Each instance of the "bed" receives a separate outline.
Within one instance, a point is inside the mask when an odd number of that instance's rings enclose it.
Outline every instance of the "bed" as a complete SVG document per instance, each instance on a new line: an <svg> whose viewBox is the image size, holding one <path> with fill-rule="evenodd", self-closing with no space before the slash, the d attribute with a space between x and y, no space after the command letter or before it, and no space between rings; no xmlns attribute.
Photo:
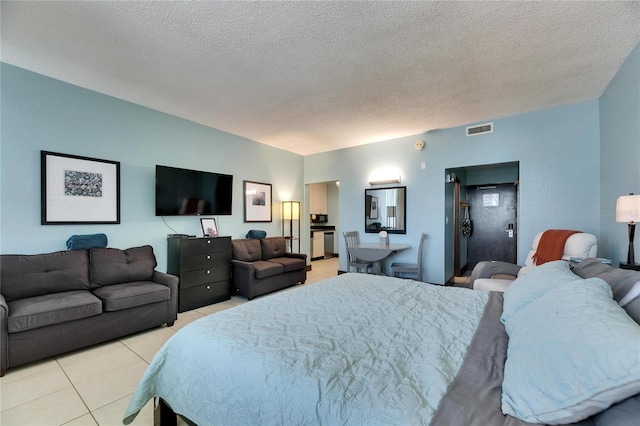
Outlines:
<svg viewBox="0 0 640 426"><path fill-rule="evenodd" d="M362 274L345 274L316 283L278 293L199 319L179 330L158 352L139 383L123 418L128 425L149 400L155 399L159 412L181 415L187 422L199 425L429 425L524 425L534 423L565 424L584 419L580 425L608 425L640 414L640 326L613 300L611 287L598 278L583 279L570 272L565 261L553 267L540 266L521 286L515 282L505 294L439 286L410 280ZM586 329L585 348L569 341ZM563 286L538 285L550 280L557 282L558 271L563 272ZM551 374L540 374L549 364L549 357L555 357ZM567 351L566 357L558 356L558 352Z"/></svg>

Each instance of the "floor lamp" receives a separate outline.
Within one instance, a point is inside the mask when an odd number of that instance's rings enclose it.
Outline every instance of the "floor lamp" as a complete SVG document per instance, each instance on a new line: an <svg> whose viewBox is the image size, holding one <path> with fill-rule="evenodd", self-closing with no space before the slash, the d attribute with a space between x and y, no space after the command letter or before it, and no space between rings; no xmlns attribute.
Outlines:
<svg viewBox="0 0 640 426"><path fill-rule="evenodd" d="M290 252L293 252L293 241L298 239L298 251L300 251L299 243L300 233L300 202L296 201L284 201L282 204L283 235L289 240ZM294 221L298 221L297 237L294 233ZM288 230L286 229L286 225L288 225Z"/></svg>
<svg viewBox="0 0 640 426"><path fill-rule="evenodd" d="M628 265L635 266L634 249L634 238L636 222L640 222L640 195L634 195L632 192L630 195L618 197L616 205L616 222L628 222L629 244L627 262Z"/></svg>

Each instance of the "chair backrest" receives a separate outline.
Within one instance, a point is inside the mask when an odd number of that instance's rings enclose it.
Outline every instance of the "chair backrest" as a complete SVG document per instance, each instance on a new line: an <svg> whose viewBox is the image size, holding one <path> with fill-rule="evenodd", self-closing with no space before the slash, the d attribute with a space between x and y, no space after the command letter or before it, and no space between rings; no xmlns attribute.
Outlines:
<svg viewBox="0 0 640 426"><path fill-rule="evenodd" d="M578 233L570 236L566 241L562 258L564 260L568 260L572 257L590 258L597 256L598 247L596 238L593 234L585 233ZM532 244L532 248L528 254L525 263L526 266L534 266L533 257L537 250L541 238L544 231L537 233Z"/></svg>
<svg viewBox="0 0 640 426"><path fill-rule="evenodd" d="M427 234L422 232L421 237L419 244L418 252L417 265L417 279L418 281L422 281L422 266L423 252L424 242L427 238Z"/></svg>
<svg viewBox="0 0 640 426"><path fill-rule="evenodd" d="M349 232L344 232L343 234L345 241L345 248L360 244L358 231L347 231ZM355 256L353 256L347 249L347 254L349 261L355 262L356 260Z"/></svg>

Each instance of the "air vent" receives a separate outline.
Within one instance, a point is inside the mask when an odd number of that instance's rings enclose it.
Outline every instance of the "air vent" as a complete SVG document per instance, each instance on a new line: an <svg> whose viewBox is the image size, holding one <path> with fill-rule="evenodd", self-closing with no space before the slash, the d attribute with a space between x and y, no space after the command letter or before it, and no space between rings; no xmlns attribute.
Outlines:
<svg viewBox="0 0 640 426"><path fill-rule="evenodd" d="M481 134L492 133L493 131L493 123L487 123L481 125L469 127L466 128L466 136L473 136Z"/></svg>

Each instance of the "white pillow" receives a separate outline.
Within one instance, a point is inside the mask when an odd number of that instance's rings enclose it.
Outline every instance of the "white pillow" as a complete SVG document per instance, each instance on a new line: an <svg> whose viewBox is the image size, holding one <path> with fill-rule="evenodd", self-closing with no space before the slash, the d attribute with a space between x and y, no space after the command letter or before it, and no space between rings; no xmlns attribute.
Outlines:
<svg viewBox="0 0 640 426"><path fill-rule="evenodd" d="M509 339L502 391L502 412L528 422L552 424L573 423L605 409L611 405L640 392L640 328L613 299L610 286L598 278L590 278L561 285L538 298L513 315L505 324Z"/></svg>
<svg viewBox="0 0 640 426"><path fill-rule="evenodd" d="M579 278L579 277L572 273L567 262L560 260L545 263L539 266L533 268L525 274L519 277L510 284L504 294L503 312L501 318L501 322L506 323L510 317L533 301L562 284L571 282Z"/></svg>

